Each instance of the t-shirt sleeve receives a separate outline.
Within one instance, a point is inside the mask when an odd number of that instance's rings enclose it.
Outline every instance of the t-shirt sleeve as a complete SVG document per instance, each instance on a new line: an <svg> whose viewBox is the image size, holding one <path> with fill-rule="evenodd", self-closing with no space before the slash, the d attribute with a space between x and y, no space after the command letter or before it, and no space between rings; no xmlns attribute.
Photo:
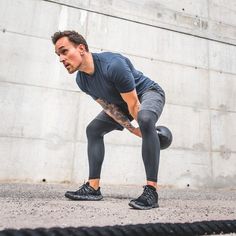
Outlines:
<svg viewBox="0 0 236 236"><path fill-rule="evenodd" d="M95 101L99 98L93 95L90 95ZM87 94L88 94L88 93L87 92Z"/></svg>
<svg viewBox="0 0 236 236"><path fill-rule="evenodd" d="M112 60L108 68L108 74L109 78L115 85L115 86L120 93L124 93L132 91L135 87L135 83L133 75L129 66L125 60L125 59L120 58L116 58Z"/></svg>
<svg viewBox="0 0 236 236"><path fill-rule="evenodd" d="M99 98L97 97L96 96L89 93L88 91L83 88L82 90L81 88L81 90L91 97L92 97L95 101Z"/></svg>

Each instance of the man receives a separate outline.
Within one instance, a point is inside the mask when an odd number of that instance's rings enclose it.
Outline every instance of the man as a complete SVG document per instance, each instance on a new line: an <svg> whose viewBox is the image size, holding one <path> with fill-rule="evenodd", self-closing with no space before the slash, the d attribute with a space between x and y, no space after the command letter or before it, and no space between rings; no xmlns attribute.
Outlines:
<svg viewBox="0 0 236 236"><path fill-rule="evenodd" d="M76 81L81 90L91 96L95 101L101 105L103 109L87 127L86 131L88 142L89 177L87 183L83 185L76 191L67 191L64 196L73 200L101 200L100 184L99 186L101 169L104 157L104 135L114 130L122 130L126 128L133 134L142 138L142 156L145 168L147 184L144 188L143 193L136 199L130 201L129 205L136 209L149 209L158 207L158 195L156 190L160 151L160 147L159 138L155 128L155 125L162 112L165 101L165 94L159 85L135 69L129 59L119 54L110 52L96 53L91 53L83 36L74 31L65 31L61 32L56 32L52 37L52 41L55 46L55 52L59 57L61 62L70 74L77 71ZM135 127L130 123L134 118L140 127Z"/></svg>

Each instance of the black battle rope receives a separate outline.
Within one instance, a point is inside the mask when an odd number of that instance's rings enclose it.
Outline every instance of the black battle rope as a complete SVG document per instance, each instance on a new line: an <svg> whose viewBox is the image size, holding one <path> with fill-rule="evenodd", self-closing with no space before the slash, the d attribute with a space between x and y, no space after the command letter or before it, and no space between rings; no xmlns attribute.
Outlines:
<svg viewBox="0 0 236 236"><path fill-rule="evenodd" d="M62 228L57 227L46 229L47 228L25 229L6 229L0 232L0 236L157 236L174 235L178 236L197 235L224 234L232 233L236 233L236 220L220 220L216 221L205 221L189 223L159 223L147 224L127 225L121 226L121 225L98 227L80 227L76 228L72 227Z"/></svg>

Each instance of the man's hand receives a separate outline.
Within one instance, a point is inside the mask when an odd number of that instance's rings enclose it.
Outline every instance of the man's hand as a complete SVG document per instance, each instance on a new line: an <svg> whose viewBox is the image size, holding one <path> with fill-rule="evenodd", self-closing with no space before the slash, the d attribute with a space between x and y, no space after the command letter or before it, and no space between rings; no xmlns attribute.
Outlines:
<svg viewBox="0 0 236 236"><path fill-rule="evenodd" d="M142 137L142 135L139 127L135 128L132 130L132 132L133 134L139 137Z"/></svg>

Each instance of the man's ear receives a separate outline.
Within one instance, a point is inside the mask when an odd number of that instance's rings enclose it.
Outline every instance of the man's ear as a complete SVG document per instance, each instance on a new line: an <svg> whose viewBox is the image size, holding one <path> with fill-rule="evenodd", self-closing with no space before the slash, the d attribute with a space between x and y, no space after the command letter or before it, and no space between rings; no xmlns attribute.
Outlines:
<svg viewBox="0 0 236 236"><path fill-rule="evenodd" d="M84 53L86 51L85 46L86 45L80 44L77 46L77 48L81 54L81 52Z"/></svg>

